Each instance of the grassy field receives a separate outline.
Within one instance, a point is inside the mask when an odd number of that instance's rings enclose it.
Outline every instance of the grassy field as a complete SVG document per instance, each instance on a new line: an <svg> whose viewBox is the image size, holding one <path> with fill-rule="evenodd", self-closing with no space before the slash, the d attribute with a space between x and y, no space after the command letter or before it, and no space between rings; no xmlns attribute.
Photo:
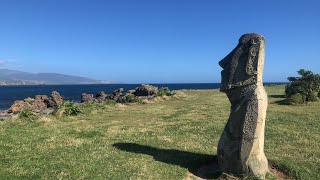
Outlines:
<svg viewBox="0 0 320 180"><path fill-rule="evenodd" d="M216 90L206 91L185 91L178 96L169 100L149 104L111 105L88 106L85 113L74 117L67 117L57 118L53 116L44 117L32 122L28 122L17 119L0 122L0 179L171 179L187 179L189 172L195 172L201 165L215 162L216 156L217 144L229 114L229 102L224 94ZM282 95L284 91L284 86L268 86L269 104L267 118L265 150L267 158L280 169L284 171L290 176L297 179L320 179L320 103L311 103L299 106L281 105Z"/></svg>

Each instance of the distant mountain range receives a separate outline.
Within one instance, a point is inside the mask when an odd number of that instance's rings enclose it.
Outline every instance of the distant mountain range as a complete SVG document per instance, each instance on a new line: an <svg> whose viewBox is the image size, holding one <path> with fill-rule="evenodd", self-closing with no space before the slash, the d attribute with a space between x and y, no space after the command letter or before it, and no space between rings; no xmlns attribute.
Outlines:
<svg viewBox="0 0 320 180"><path fill-rule="evenodd" d="M104 84L108 83L107 81L103 81L91 79L90 78L74 76L55 73L31 73L13 70L4 69L0 69L0 86L3 85L56 85L77 84Z"/></svg>

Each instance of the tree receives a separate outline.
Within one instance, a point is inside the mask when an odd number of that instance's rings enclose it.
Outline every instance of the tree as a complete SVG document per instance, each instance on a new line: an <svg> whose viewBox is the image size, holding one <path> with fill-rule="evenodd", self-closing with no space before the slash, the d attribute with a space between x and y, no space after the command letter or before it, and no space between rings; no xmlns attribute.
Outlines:
<svg viewBox="0 0 320 180"><path fill-rule="evenodd" d="M320 75L318 74L314 74L313 72L302 69L298 70L298 74L302 77L287 77L290 82L286 87L285 92L286 96L289 97L293 95L298 93L302 95L302 98L303 102L314 101L318 100L318 97L317 97L320 92Z"/></svg>

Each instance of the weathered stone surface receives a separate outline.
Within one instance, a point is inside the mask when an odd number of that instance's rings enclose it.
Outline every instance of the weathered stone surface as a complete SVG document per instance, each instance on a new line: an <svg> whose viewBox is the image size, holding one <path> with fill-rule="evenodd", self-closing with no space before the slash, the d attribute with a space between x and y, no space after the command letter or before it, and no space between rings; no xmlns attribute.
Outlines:
<svg viewBox="0 0 320 180"><path fill-rule="evenodd" d="M262 78L264 62L265 41L263 36L253 33L241 36L239 43L232 52L218 63L224 69L221 73L222 77L220 91L225 92L228 97L231 104L231 110L229 118L219 142L218 149L218 158L220 167L223 172L229 173L240 176L252 175L263 178L268 171L268 163L264 153L264 134L267 103L267 95L263 86Z"/></svg>
<svg viewBox="0 0 320 180"><path fill-rule="evenodd" d="M37 111L41 111L47 109L47 104L43 101L45 100L35 100L31 105L31 109Z"/></svg>
<svg viewBox="0 0 320 180"><path fill-rule="evenodd" d="M15 101L13 105L9 108L9 112L16 113L23 110L28 110L26 109L30 110L32 109L30 104L27 102L20 100L16 100L18 101Z"/></svg>
<svg viewBox="0 0 320 180"><path fill-rule="evenodd" d="M103 91L100 91L96 96L97 98L101 97L105 97L104 98L108 95Z"/></svg>
<svg viewBox="0 0 320 180"><path fill-rule="evenodd" d="M8 112L15 113L16 113L23 110L43 111L43 110L47 109L48 104L49 103L45 102L51 100L45 95L36 95L35 98L31 98L29 97L23 100L18 100L14 102L12 106L8 109ZM54 102L52 101L52 103L56 103Z"/></svg>
<svg viewBox="0 0 320 180"><path fill-rule="evenodd" d="M124 102L123 98L124 96L123 91L124 93L124 89L122 88L120 88L118 89L111 94L109 95L107 99L113 100L119 103L120 103Z"/></svg>
<svg viewBox="0 0 320 180"><path fill-rule="evenodd" d="M126 93L130 94L134 94L135 90L134 89L132 90L128 90L128 92Z"/></svg>
<svg viewBox="0 0 320 180"><path fill-rule="evenodd" d="M46 95L36 95L35 98L35 100L43 101L48 99L50 98Z"/></svg>
<svg viewBox="0 0 320 180"><path fill-rule="evenodd" d="M97 95L96 93L96 97L95 101L99 103L101 103L105 101L108 95L103 91L100 91Z"/></svg>
<svg viewBox="0 0 320 180"><path fill-rule="evenodd" d="M50 98L46 99L44 99L44 101L47 105L48 108L56 108L64 102L62 101L64 101L62 96L61 96L59 92L55 91L54 90L51 94Z"/></svg>
<svg viewBox="0 0 320 180"><path fill-rule="evenodd" d="M59 92L55 91L53 91L50 97L50 99L56 103L57 105L61 105L63 102L63 98L60 94Z"/></svg>
<svg viewBox="0 0 320 180"><path fill-rule="evenodd" d="M94 101L94 95L92 94L82 93L81 96L81 103L93 103Z"/></svg>
<svg viewBox="0 0 320 180"><path fill-rule="evenodd" d="M45 104L47 104L47 107L50 108L56 108L63 103L63 98L60 94L60 93L56 91L52 91L52 92L49 98L45 98L47 97L43 95L41 95ZM40 98L39 96L38 98Z"/></svg>
<svg viewBox="0 0 320 180"><path fill-rule="evenodd" d="M145 84L140 85L138 88L136 88L134 93L132 93L136 96L151 96L156 95L158 91L158 87L156 87L151 85Z"/></svg>

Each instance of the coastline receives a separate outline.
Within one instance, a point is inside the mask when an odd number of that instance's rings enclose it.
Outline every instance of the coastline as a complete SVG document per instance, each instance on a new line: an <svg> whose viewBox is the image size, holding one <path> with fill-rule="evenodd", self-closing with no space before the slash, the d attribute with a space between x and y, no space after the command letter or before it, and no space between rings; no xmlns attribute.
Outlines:
<svg viewBox="0 0 320 180"><path fill-rule="evenodd" d="M140 84L96 84L90 85L86 84L84 85L34 85L12 86L0 86L0 111L8 109L14 102L18 100L22 100L29 97L33 97L37 95L49 95L53 91L58 91L62 96L66 100L76 102L81 102L81 93L89 93L94 94L98 92L103 91L107 93L111 93L115 90L121 88L128 90L136 88ZM220 88L220 83L189 83L185 84L181 83L182 84L150 84L160 88L165 87L177 91L203 91L216 90ZM264 86L285 85L288 83L281 82L277 83L271 82L273 83L264 83Z"/></svg>

